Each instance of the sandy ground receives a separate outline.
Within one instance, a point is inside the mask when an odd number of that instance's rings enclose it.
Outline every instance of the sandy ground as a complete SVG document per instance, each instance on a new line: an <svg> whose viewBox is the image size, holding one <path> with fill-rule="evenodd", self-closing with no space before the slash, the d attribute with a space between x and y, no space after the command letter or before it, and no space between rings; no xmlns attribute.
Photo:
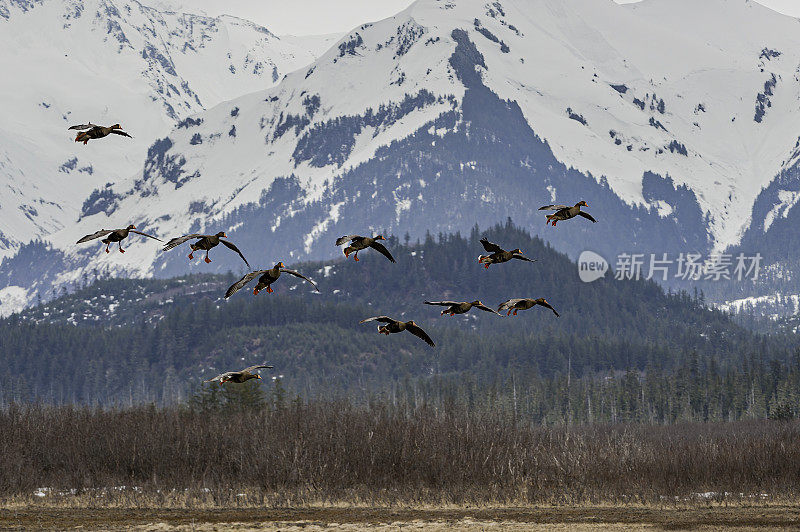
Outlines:
<svg viewBox="0 0 800 532"><path fill-rule="evenodd" d="M754 530L800 528L800 504L743 507L684 508L606 507L483 508L472 509L328 507L285 509L246 508L242 509L184 509L27 507L0 509L0 530L121 530L166 532L181 531L235 531L278 530L285 531L368 530L373 531L406 530L438 531L443 530L489 531L556 530L720 530L732 528L739 530Z"/></svg>

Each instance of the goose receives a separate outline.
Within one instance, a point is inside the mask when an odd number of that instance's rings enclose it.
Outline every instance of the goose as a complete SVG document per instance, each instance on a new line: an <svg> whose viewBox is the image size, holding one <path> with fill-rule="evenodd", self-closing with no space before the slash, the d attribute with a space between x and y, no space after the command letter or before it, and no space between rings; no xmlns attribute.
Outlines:
<svg viewBox="0 0 800 532"><path fill-rule="evenodd" d="M598 222L591 215L581 210L581 207L588 207L588 204L583 200L570 207L563 205L546 205L539 208L539 210L553 210L557 211L553 214L546 215L546 224L552 223L553 228L556 226L557 221L567 220L580 215L594 223Z"/></svg>
<svg viewBox="0 0 800 532"><path fill-rule="evenodd" d="M517 259L530 262L534 262L537 260L525 257L519 248L510 251L506 251L498 245L489 241L483 237L480 241L486 251L490 253L489 255L479 255L478 260L479 263L483 263L485 268L488 269L491 264L497 264L507 262L513 259Z"/></svg>
<svg viewBox="0 0 800 532"><path fill-rule="evenodd" d="M498 308L498 313L504 310L508 310L507 315L512 314L516 316L518 310L526 310L538 305L542 306L549 309L554 313L557 318L561 315L543 298L534 299L528 298L518 298L516 299L510 299L500 304Z"/></svg>
<svg viewBox="0 0 800 532"><path fill-rule="evenodd" d="M222 239L227 237L225 232L221 231L214 235L194 234L186 235L172 239L163 247L163 251L167 251L176 247L191 239L198 238L198 240L190 245L191 251L188 256L189 260L193 260L193 252L200 250L204 250L206 254L204 261L208 263L212 262L208 255L209 250L215 247L221 243L238 254L249 268L251 267L246 259L238 248L232 242Z"/></svg>
<svg viewBox="0 0 800 532"><path fill-rule="evenodd" d="M257 295L262 289L266 288L268 294L274 292L270 285L276 281L280 277L281 273L286 273L302 279L308 282L319 292L317 284L297 271L285 268L283 263L279 262L272 269L257 270L244 275L241 279L229 287L224 296L226 299L230 297L258 276L259 278L258 282L253 291L253 295Z"/></svg>
<svg viewBox="0 0 800 532"><path fill-rule="evenodd" d="M376 321L387 324L378 326L378 333L387 335L407 331L423 340L432 347L435 347L435 343L424 330L417 325L413 320L406 322L395 320L387 316L375 316L363 320L358 323L364 323L372 321Z"/></svg>
<svg viewBox="0 0 800 532"><path fill-rule="evenodd" d="M121 246L121 241L128 237L129 233L133 233L141 235L163 242L164 241L152 235L136 230L136 226L132 224L127 227L122 229L107 230L102 229L92 234L87 235L78 240L75 244L80 244L92 240L106 236L107 237L100 241L106 245L105 252L109 254L109 245L114 242L119 243L119 250L122 254L126 252Z"/></svg>
<svg viewBox="0 0 800 532"><path fill-rule="evenodd" d="M358 252L367 248L371 247L385 256L390 262L395 263L395 259L384 245L378 242L378 240L387 240L381 234L374 237L365 237L358 235L347 235L337 239L335 245L340 246L349 241L349 245L343 250L345 256L349 258L349 254L355 252L354 257L354 261L359 261L358 256Z"/></svg>
<svg viewBox="0 0 800 532"><path fill-rule="evenodd" d="M259 369L272 369L273 365L254 365L239 371L231 371L225 372L202 382L209 383L207 382L219 381L219 386L227 382L242 383L251 379L261 379L260 375L252 372Z"/></svg>
<svg viewBox="0 0 800 532"><path fill-rule="evenodd" d="M454 316L456 314L464 314L474 307L478 309L500 315L496 310L484 305L479 299L471 302L439 301L425 301L422 303L429 305L445 306L446 308L441 311L441 315L449 314L450 316Z"/></svg>
<svg viewBox="0 0 800 532"><path fill-rule="evenodd" d="M107 136L110 134L114 134L132 138L132 136L122 130L121 126L117 124L107 127L91 124L92 123L76 125L67 128L70 130L78 130L75 140L75 142L83 142L85 146L90 139L99 139Z"/></svg>

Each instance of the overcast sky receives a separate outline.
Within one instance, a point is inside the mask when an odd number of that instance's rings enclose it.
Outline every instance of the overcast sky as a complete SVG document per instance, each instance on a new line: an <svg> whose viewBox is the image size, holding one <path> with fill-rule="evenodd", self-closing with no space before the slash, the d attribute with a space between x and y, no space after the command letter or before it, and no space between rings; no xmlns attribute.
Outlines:
<svg viewBox="0 0 800 532"><path fill-rule="evenodd" d="M180 10L205 13L212 16L228 14L251 20L266 27L275 34L310 35L332 33L343 33L363 23L386 18L400 11L412 3L412 0L226 0L141 0L146 4ZM762 4L789 15L800 17L800 0L757 0ZM639 0L615 0L622 3L627 3Z"/></svg>

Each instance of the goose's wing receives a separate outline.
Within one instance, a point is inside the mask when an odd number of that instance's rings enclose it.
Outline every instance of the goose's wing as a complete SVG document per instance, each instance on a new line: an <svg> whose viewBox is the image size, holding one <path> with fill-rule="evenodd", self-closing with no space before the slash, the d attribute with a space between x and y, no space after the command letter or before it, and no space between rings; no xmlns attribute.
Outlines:
<svg viewBox="0 0 800 532"><path fill-rule="evenodd" d="M204 381L202 381L206 383L220 380L228 376L238 373L239 372L225 372L223 373L218 375L210 379Z"/></svg>
<svg viewBox="0 0 800 532"><path fill-rule="evenodd" d="M480 241L486 251L492 253L505 251L500 246L487 240L486 238L482 238Z"/></svg>
<svg viewBox="0 0 800 532"><path fill-rule="evenodd" d="M269 270L258 270L250 272L245 275L238 281L229 287L226 292L224 297L227 299L249 283L249 282L267 272Z"/></svg>
<svg viewBox="0 0 800 532"><path fill-rule="evenodd" d="M254 365L241 370L241 373L248 372L252 373L254 371L258 369L272 369L275 367L271 365Z"/></svg>
<svg viewBox="0 0 800 532"><path fill-rule="evenodd" d="M550 205L546 205L539 208L538 210L554 210L556 211L568 208L566 205L558 205L552 204Z"/></svg>
<svg viewBox="0 0 800 532"><path fill-rule="evenodd" d="M560 316L559 314L549 303L545 302L538 302L537 304L549 309L558 317Z"/></svg>
<svg viewBox="0 0 800 532"><path fill-rule="evenodd" d="M167 251L184 243L189 240L196 238L201 238L209 235L197 234L190 234L179 237L173 238L169 241L166 244L162 249L162 251Z"/></svg>
<svg viewBox="0 0 800 532"><path fill-rule="evenodd" d="M384 323L395 323L398 321L386 316L374 316L376 317L371 317L360 321L359 323L363 323L373 321L378 321Z"/></svg>
<svg viewBox="0 0 800 532"><path fill-rule="evenodd" d="M510 309L514 307L517 303L523 300L522 298L516 298L514 299L510 299L500 304L498 308L498 312L504 310Z"/></svg>
<svg viewBox="0 0 800 532"><path fill-rule="evenodd" d="M346 235L337 239L335 245L338 246L345 244L345 243L353 240L359 238L364 238L359 235Z"/></svg>
<svg viewBox="0 0 800 532"><path fill-rule="evenodd" d="M578 214L578 215L583 217L595 223L598 221L595 219L589 214L583 211L579 211Z"/></svg>
<svg viewBox="0 0 800 532"><path fill-rule="evenodd" d="M154 239L160 242L164 241L152 235L136 230L131 229L130 232L145 236L149 238Z"/></svg>
<svg viewBox="0 0 800 532"><path fill-rule="evenodd" d="M222 239L220 239L220 242L230 249L234 251L239 255L249 268L251 268L251 267L241 252L232 242Z"/></svg>
<svg viewBox="0 0 800 532"><path fill-rule="evenodd" d="M435 347L435 343L423 329L416 325L412 324L408 324L405 329L412 334L423 340L432 347Z"/></svg>
<svg viewBox="0 0 800 532"><path fill-rule="evenodd" d="M111 133L127 137L132 138L134 138L132 136L125 132L121 130L113 129L111 132Z"/></svg>
<svg viewBox="0 0 800 532"><path fill-rule="evenodd" d="M378 251L394 264L396 261L388 250L385 246L378 242L374 242L369 246Z"/></svg>
<svg viewBox="0 0 800 532"><path fill-rule="evenodd" d="M114 232L114 230L108 230L102 229L94 233L87 235L83 237L76 242L78 244L82 243L102 237Z"/></svg>
<svg viewBox="0 0 800 532"><path fill-rule="evenodd" d="M315 282L309 278L294 270L283 268L279 269L282 273L286 273L303 279L308 282L314 286L315 290L319 292L319 288Z"/></svg>
<svg viewBox="0 0 800 532"><path fill-rule="evenodd" d="M450 301L424 301L423 303L428 305L449 306L447 307L452 306L460 304L460 302Z"/></svg>
<svg viewBox="0 0 800 532"><path fill-rule="evenodd" d="M521 254L516 253L512 255L512 258L530 262L535 262L538 260L536 259L532 259L528 258Z"/></svg>
<svg viewBox="0 0 800 532"><path fill-rule="evenodd" d="M74 125L68 128L68 130L84 130L99 127L91 123L87 123L89 124Z"/></svg>
<svg viewBox="0 0 800 532"><path fill-rule="evenodd" d="M475 304L477 305L473 305L473 307L481 310L493 313L500 315L498 312L491 308L482 304Z"/></svg>

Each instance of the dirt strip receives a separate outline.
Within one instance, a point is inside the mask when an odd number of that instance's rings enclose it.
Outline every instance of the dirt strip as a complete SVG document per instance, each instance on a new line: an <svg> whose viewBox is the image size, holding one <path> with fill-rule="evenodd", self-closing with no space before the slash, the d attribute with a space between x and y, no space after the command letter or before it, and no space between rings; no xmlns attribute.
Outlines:
<svg viewBox="0 0 800 532"><path fill-rule="evenodd" d="M348 524L350 529L391 527L434 528L446 525L467 528L477 525L496 524L502 529L518 529L517 525L563 525L575 529L591 529L598 525L623 525L635 528L677 529L743 527L800 528L800 506L773 505L677 509L673 508L611 507L476 508L472 509L329 507L316 507L289 509L261 509L255 508L233 509L80 508L29 507L0 510L0 530L36 530L71 529L98 530L121 529L158 530L289 529L295 527L322 530Z"/></svg>

